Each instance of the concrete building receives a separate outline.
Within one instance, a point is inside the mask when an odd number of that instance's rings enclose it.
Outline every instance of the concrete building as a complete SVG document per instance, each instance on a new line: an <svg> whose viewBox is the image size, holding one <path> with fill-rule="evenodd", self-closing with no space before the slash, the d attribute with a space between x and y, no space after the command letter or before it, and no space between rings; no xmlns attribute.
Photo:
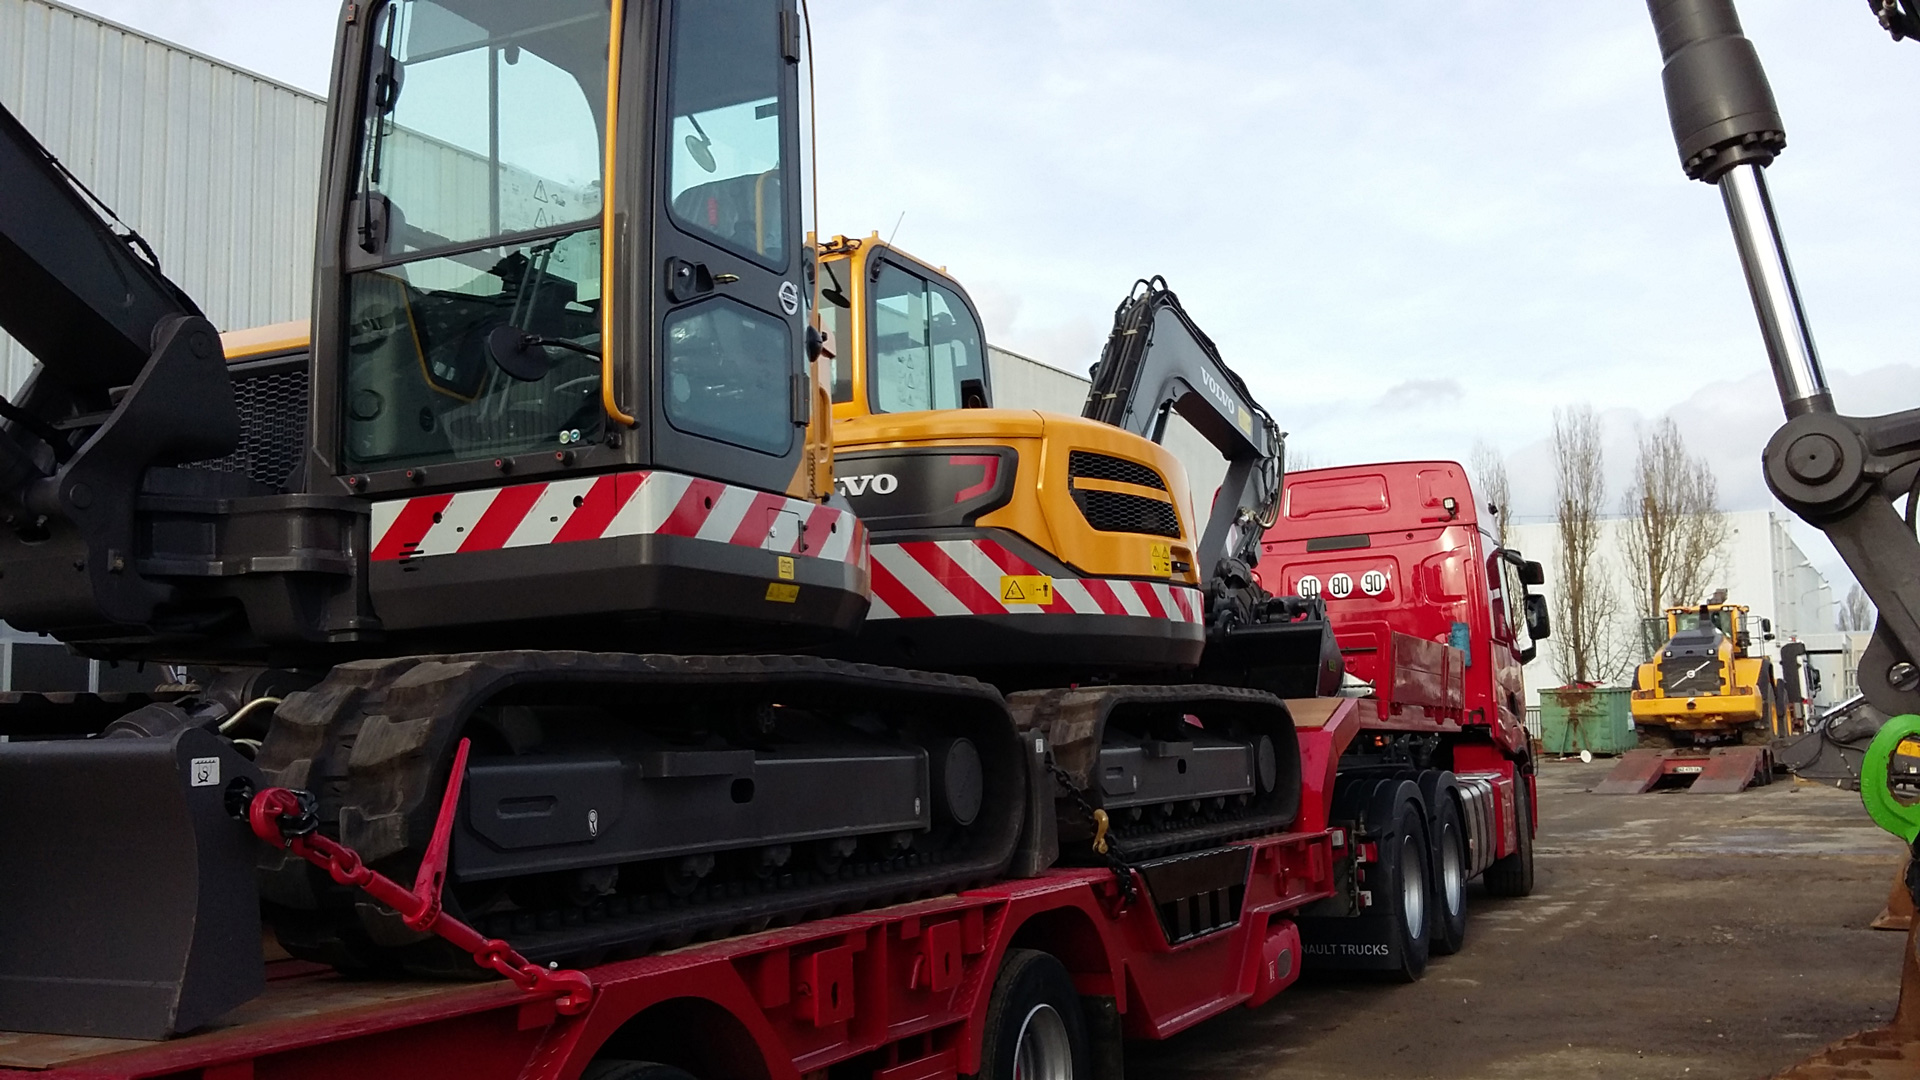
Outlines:
<svg viewBox="0 0 1920 1080"><path fill-rule="evenodd" d="M309 309L312 253L325 103L313 95L49 0L0 0L0 103L17 116L59 160L154 248L165 272L197 300L216 327L232 329L302 318ZM12 394L31 368L32 358L0 334L0 393Z"/></svg>
<svg viewBox="0 0 1920 1080"><path fill-rule="evenodd" d="M1836 650L1816 662L1830 671L1823 672L1821 702L1836 702L1853 676L1839 669L1846 643L1833 631L1835 612L1831 587L1790 536L1786 514L1769 510L1728 513L1730 536L1709 590L1726 587L1728 602L1747 606L1756 625L1762 618L1770 621L1776 638L1771 647L1802 639L1812 648ZM1638 624L1642 613L1632 595L1624 542L1630 519L1607 519L1596 558L1605 587L1616 596L1620 613L1611 629L1616 663L1610 678L1631 679L1632 666L1645 658ZM1508 544L1546 567L1547 580L1543 590L1551 599L1556 598L1555 563L1560 544L1558 523L1513 524L1508 531ZM1561 669L1558 648L1551 641L1527 671L1528 702L1537 705L1539 688L1563 685L1570 677Z"/></svg>

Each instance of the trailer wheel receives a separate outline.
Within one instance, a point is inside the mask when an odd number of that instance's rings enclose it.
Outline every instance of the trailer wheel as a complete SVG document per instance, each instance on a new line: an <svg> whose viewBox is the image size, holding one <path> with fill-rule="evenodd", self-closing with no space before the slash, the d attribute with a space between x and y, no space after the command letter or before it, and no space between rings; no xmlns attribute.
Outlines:
<svg viewBox="0 0 1920 1080"><path fill-rule="evenodd" d="M1431 938L1431 951L1442 956L1459 952L1463 944L1467 926L1467 884L1468 860L1465 836L1459 806L1449 794L1442 792L1438 798L1430 827L1433 840L1432 857L1433 932Z"/></svg>
<svg viewBox="0 0 1920 1080"><path fill-rule="evenodd" d="M676 1067L641 1061L603 1059L590 1063L581 1075L581 1080L697 1080L692 1075Z"/></svg>
<svg viewBox="0 0 1920 1080"><path fill-rule="evenodd" d="M1395 935L1399 938L1399 966L1389 973L1393 978L1410 983L1422 977L1429 958L1433 932L1432 889L1428 868L1431 850L1423 815L1415 802L1402 802L1393 833L1380 844L1381 882L1372 889L1376 898L1385 900Z"/></svg>
<svg viewBox="0 0 1920 1080"><path fill-rule="evenodd" d="M1085 1015L1069 973L1057 959L1038 950L1010 949L1001 966L986 1013L979 1080L1087 1080L1092 1076Z"/></svg>
<svg viewBox="0 0 1920 1080"><path fill-rule="evenodd" d="M1514 852L1494 862L1485 872L1484 879L1488 891L1493 895L1505 897L1524 897L1531 893L1534 883L1534 867L1531 800L1530 785L1525 774L1515 774L1515 789L1517 848Z"/></svg>

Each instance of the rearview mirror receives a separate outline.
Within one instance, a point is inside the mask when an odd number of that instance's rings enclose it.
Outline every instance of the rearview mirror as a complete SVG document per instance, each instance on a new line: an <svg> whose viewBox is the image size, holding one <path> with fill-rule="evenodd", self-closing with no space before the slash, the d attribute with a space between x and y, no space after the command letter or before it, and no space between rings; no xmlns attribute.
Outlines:
<svg viewBox="0 0 1920 1080"><path fill-rule="evenodd" d="M1550 637L1551 631L1548 603L1544 596L1529 593L1525 598L1525 622L1530 639L1537 641ZM1540 565L1534 562L1533 567Z"/></svg>
<svg viewBox="0 0 1920 1080"><path fill-rule="evenodd" d="M1520 579L1523 584L1531 586L1544 585L1544 570L1542 564L1536 561L1522 561L1519 572Z"/></svg>
<svg viewBox="0 0 1920 1080"><path fill-rule="evenodd" d="M714 173L718 166L707 140L693 134L685 136L684 144L689 154L698 166L707 173Z"/></svg>
<svg viewBox="0 0 1920 1080"><path fill-rule="evenodd" d="M495 327L486 337L486 351L489 359L509 377L524 382L537 382L544 378L553 366L553 358L543 349L530 348L530 344L539 340L516 327L508 324Z"/></svg>

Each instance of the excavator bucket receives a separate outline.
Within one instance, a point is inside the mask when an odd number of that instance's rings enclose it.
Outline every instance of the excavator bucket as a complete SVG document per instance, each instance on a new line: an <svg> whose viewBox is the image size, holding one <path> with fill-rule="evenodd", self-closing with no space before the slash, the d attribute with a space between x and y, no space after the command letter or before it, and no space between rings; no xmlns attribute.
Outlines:
<svg viewBox="0 0 1920 1080"><path fill-rule="evenodd" d="M259 994L264 984L259 901L254 875L259 846L227 803L260 787L259 773L224 740L204 729L188 727L163 735L114 734L85 738L0 742L0 955L8 959L0 982L0 1030L156 1040L203 1025Z"/></svg>

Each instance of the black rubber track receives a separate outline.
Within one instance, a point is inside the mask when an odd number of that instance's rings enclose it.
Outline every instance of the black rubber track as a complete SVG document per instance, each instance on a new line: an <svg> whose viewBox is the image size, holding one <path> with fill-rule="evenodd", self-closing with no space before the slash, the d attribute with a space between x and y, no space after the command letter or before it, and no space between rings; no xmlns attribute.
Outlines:
<svg viewBox="0 0 1920 1080"><path fill-rule="evenodd" d="M1298 743L1291 716L1283 700L1262 690L1204 684L1183 685L1114 685L1020 692L1007 698L1021 729L1047 733L1057 765L1073 779L1078 798L1064 795L1057 801L1062 862L1086 865L1102 862L1082 840L1091 834L1082 801L1099 808L1102 800L1094 762L1109 719L1128 709L1180 709L1212 720L1207 730L1215 736L1254 739L1267 734L1276 752L1276 784L1272 793L1252 799L1247 806L1135 825L1114 820L1109 843L1124 860L1135 861L1208 848L1233 841L1282 831L1297 818L1302 794Z"/></svg>
<svg viewBox="0 0 1920 1080"><path fill-rule="evenodd" d="M986 787L982 813L953 848L934 858L851 862L833 877L801 873L756 886L715 888L687 898L572 911L564 919L540 918L532 928L475 920L537 961L588 962L966 887L1004 874L1025 813L1025 747L997 690L965 677L793 656L686 656L534 651L509 651L352 662L338 667L310 691L290 696L279 708L257 761L271 784L313 791L319 798L323 831L360 852L374 868L409 883L431 831L458 737L475 709L518 684L630 688L638 704L653 690L709 687L736 695L758 688L782 702L853 704L879 715L941 718L973 739L982 753ZM262 890L269 919L294 954L348 968L379 969L399 964L421 973L470 974L459 958L400 925L396 916L282 852L270 852L262 861Z"/></svg>

